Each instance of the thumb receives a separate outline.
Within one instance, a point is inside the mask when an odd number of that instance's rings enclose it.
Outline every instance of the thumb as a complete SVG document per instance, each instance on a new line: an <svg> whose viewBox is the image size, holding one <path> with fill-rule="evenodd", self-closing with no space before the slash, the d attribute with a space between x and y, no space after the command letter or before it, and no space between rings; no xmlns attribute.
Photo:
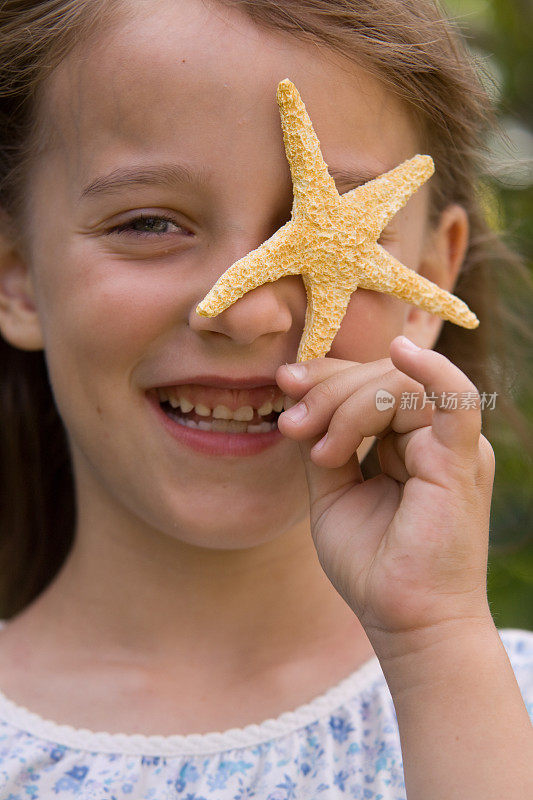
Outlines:
<svg viewBox="0 0 533 800"><path fill-rule="evenodd" d="M311 516L315 519L334 503L338 496L342 494L355 484L363 483L364 481L356 451L344 465L336 466L325 466L317 464L313 459L315 452L319 454L320 448L313 450L319 442L324 441L326 435L313 437L307 440L300 440L298 443L304 464L310 497L311 511ZM292 407L296 402L286 396L285 403L285 409Z"/></svg>

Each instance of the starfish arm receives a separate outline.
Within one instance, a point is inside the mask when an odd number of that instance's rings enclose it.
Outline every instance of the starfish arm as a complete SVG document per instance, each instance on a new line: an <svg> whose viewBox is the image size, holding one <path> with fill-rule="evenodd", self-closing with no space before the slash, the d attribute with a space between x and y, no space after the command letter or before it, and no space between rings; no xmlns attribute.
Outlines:
<svg viewBox="0 0 533 800"><path fill-rule="evenodd" d="M365 260L373 265L358 276L358 284L361 288L384 292L460 326L471 329L476 328L480 321L462 300L402 264L383 248L376 244L369 247L365 255Z"/></svg>
<svg viewBox="0 0 533 800"><path fill-rule="evenodd" d="M430 178L434 171L434 163L431 157L426 155L416 155L415 157L404 162L392 170L342 195L342 204L349 209L359 217L361 227L370 238L376 240L390 220L407 202L412 195Z"/></svg>
<svg viewBox="0 0 533 800"><path fill-rule="evenodd" d="M307 295L307 305L304 329L300 342L297 357L298 362L325 356L330 349L334 338L346 313L352 292L344 289L314 281L308 274L303 274L303 279Z"/></svg>
<svg viewBox="0 0 533 800"><path fill-rule="evenodd" d="M340 198L334 180L330 175L320 149L320 144L299 93L294 84L287 78L278 83L277 95L286 154L292 176L294 200L293 209L293 218L304 213L306 209L321 208L329 202L338 205Z"/></svg>
<svg viewBox="0 0 533 800"><path fill-rule="evenodd" d="M267 282L273 282L285 276L300 274L301 264L294 242L294 223L288 222L259 247L252 251L232 265L223 273L197 307L195 312L204 317L215 317L248 292Z"/></svg>

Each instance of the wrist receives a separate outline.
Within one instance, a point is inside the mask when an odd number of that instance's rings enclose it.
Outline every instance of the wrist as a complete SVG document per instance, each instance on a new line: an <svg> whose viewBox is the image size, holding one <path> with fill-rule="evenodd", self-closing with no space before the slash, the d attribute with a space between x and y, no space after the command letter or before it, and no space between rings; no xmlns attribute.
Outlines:
<svg viewBox="0 0 533 800"><path fill-rule="evenodd" d="M381 664L393 699L401 742L407 797L415 799L447 800L451 798L520 798L532 795L533 736L528 712L505 648L492 619L467 618L425 630L420 638L411 638L408 648L405 639L388 640L387 656L381 655Z"/></svg>
<svg viewBox="0 0 533 800"><path fill-rule="evenodd" d="M449 619L414 630L396 632L366 631L381 665L392 695L422 687L436 686L449 681L452 674L459 675L464 668L468 669L476 660L476 654L482 659L484 651L497 649L499 652L503 646L487 604L487 612L478 616Z"/></svg>

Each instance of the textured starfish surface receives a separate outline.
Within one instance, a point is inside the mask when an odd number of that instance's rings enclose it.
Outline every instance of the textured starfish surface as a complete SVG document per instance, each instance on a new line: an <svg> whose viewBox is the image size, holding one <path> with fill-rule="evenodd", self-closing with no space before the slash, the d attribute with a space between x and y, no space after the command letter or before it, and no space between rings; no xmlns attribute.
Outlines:
<svg viewBox="0 0 533 800"><path fill-rule="evenodd" d="M433 160L428 155L417 155L390 171L342 195L338 192L321 153L320 144L298 91L288 78L278 83L277 92L285 149L293 182L293 202L291 219L260 246L230 266L217 281L195 310L198 314L208 317L216 316L254 288L287 276L302 275L307 297L305 324L297 355L297 362L324 356L329 351L346 311L352 293L359 287L389 294L466 328L476 328L480 322L462 300L402 264L377 243L383 228L412 195L434 172Z"/></svg>

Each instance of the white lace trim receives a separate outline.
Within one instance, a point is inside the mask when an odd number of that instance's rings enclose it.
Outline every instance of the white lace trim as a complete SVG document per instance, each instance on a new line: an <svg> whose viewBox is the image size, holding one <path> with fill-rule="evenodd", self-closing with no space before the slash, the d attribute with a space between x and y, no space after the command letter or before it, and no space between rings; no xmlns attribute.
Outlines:
<svg viewBox="0 0 533 800"><path fill-rule="evenodd" d="M215 754L237 748L254 746L288 734L315 722L331 713L346 701L350 700L383 674L378 659L374 656L349 676L320 696L292 711L283 713L279 717L241 728L235 728L220 732L167 736L97 732L86 729L77 729L69 725L61 725L43 718L10 700L0 691L0 718L15 727L42 739L72 748L94 752L144 756L174 756ZM6 622L0 621L0 629Z"/></svg>

